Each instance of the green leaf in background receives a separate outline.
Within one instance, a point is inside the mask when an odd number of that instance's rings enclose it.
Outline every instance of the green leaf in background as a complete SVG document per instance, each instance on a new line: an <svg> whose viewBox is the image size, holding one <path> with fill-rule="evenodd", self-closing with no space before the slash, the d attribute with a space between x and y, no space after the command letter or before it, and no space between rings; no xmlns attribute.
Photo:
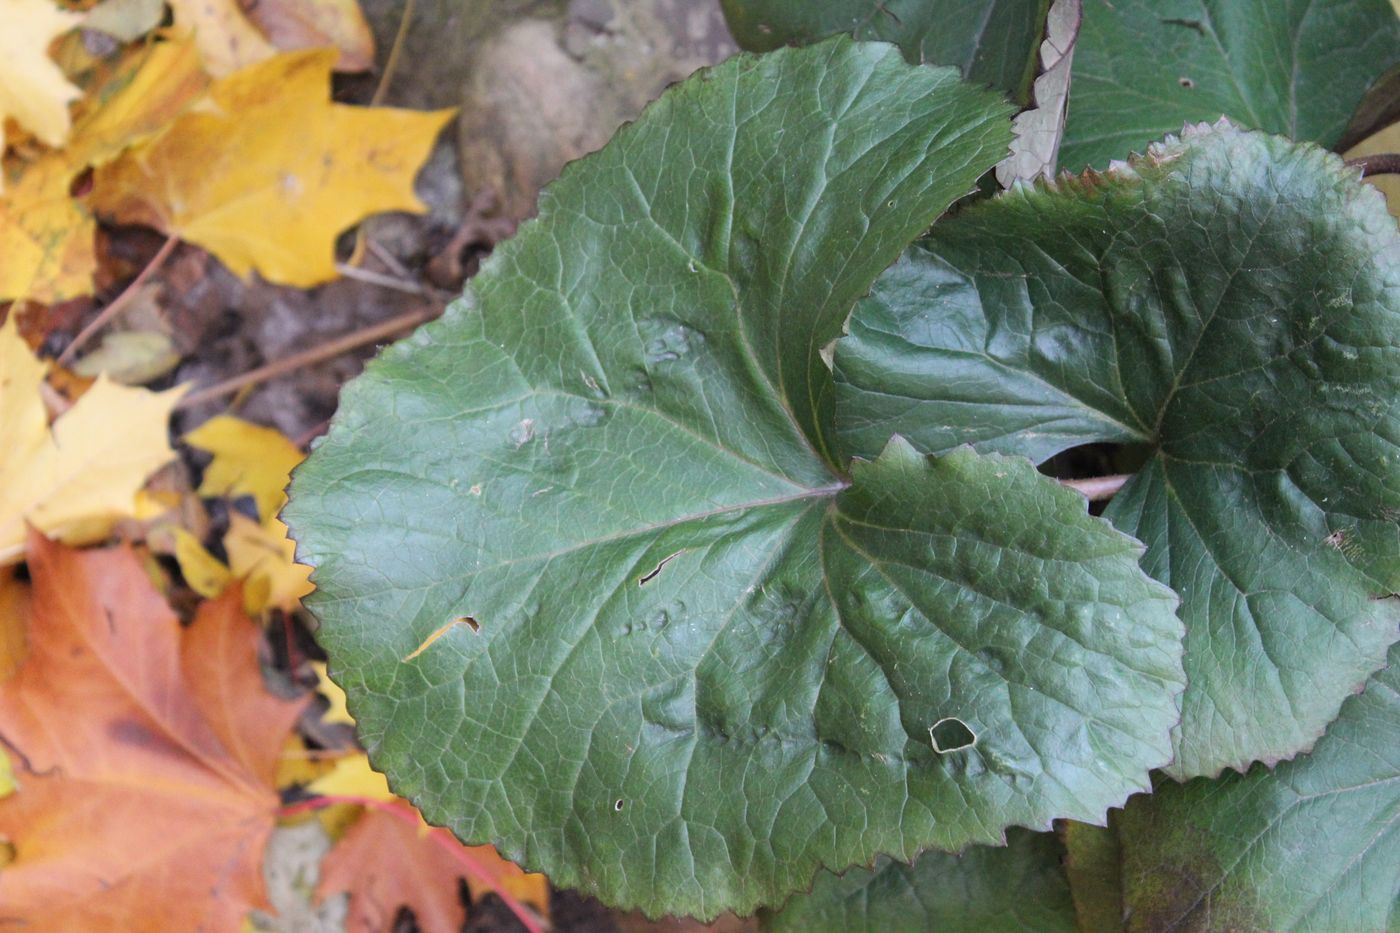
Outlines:
<svg viewBox="0 0 1400 933"><path fill-rule="evenodd" d="M1330 146L1337 144L1369 85L1400 60L1400 20L1388 0L1085 0L1083 23L1073 67L1071 102L1059 163L1065 169L1104 168L1112 159L1124 159L1166 134L1179 132L1184 124L1226 117L1250 127Z"/></svg>
<svg viewBox="0 0 1400 933"><path fill-rule="evenodd" d="M1035 73L1036 57L1050 0L779 0L720 0L729 26L741 48L761 52L787 45L803 45L840 33L864 40L884 40L898 45L910 62L958 67L969 80L997 88L1019 104L1026 104Z"/></svg>
<svg viewBox="0 0 1400 933"><path fill-rule="evenodd" d="M830 456L832 381L822 354L882 269L1007 151L1008 107L944 69L908 66L890 46L837 41L733 59L670 90L599 153L573 165L542 198L538 218L497 251L445 317L387 351L345 391L333 430L297 472L285 514L319 588L308 602L373 762L436 823L615 904L708 917L728 908L746 912L808 886L818 869L1000 840L1007 824L1046 827L1053 816L1099 819L1167 761L1182 681L1176 598L1138 569L1140 545L1086 512L1082 498L1037 474L1026 460L961 452L930 460L895 438L876 461L845 467Z"/></svg>
<svg viewBox="0 0 1400 933"><path fill-rule="evenodd" d="M1210 929L1374 933L1397 930L1400 906L1400 648L1360 695L1347 700L1339 717L1310 755L1269 770L1260 767L1215 781L1198 780L1182 785L1163 782L1150 797L1135 797L1117 822L1123 857L1123 890L1130 931Z"/></svg>
<svg viewBox="0 0 1400 933"><path fill-rule="evenodd" d="M935 454L969 441L982 450L1023 453L1038 462L1073 446L1105 441L1146 445L1152 456L1104 512L1119 528L1148 544L1143 568L1181 594L1189 682L1171 775L1190 777L1284 759L1307 749L1383 660L1400 631L1400 604L1386 597L1400 587L1400 238L1380 196L1323 150L1254 132L1202 127L1153 147L1147 157L1113 172L1012 192L946 220L879 281L834 352L844 453L867 457L892 433L904 434L918 449Z"/></svg>
<svg viewBox="0 0 1400 933"><path fill-rule="evenodd" d="M929 852L910 865L881 858L874 870L855 868L840 876L822 872L810 892L794 896L782 910L763 916L763 929L769 933L923 933L1076 933L1074 910L1061 862L1064 852L1053 834L1008 830L1006 847L975 846L960 855Z"/></svg>
<svg viewBox="0 0 1400 933"><path fill-rule="evenodd" d="M1058 832L1065 851L1063 863L1068 880L1079 933L1122 933L1124 924L1122 899L1121 854L1116 827L1119 811L1110 811L1109 826L1097 826L1067 820L1058 826Z"/></svg>

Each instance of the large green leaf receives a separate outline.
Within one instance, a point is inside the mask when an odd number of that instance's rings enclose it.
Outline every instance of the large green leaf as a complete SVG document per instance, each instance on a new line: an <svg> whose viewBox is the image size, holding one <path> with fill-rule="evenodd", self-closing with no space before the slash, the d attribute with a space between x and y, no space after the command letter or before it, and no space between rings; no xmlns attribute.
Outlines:
<svg viewBox="0 0 1400 933"><path fill-rule="evenodd" d="M1375 677L1361 696L1350 698L1312 754L1269 771L1261 767L1214 781L1198 780L1182 785L1164 782L1151 797L1135 797L1117 822L1123 855L1123 891L1130 929L1139 931L1224 929L1247 931L1315 931L1319 933L1378 933L1400 929L1400 648L1391 652L1389 668Z"/></svg>
<svg viewBox="0 0 1400 933"><path fill-rule="evenodd" d="M1073 67L1072 93L1060 164L1067 169L1101 168L1192 122L1212 121L1223 115L1248 126L1330 146L1338 142L1369 85L1400 60L1400 20L1388 0L1085 0L1083 22Z"/></svg>
<svg viewBox="0 0 1400 933"><path fill-rule="evenodd" d="M1042 828L1055 815L1097 819L1167 760L1182 680L1174 597L1137 568L1140 545L1087 514L1081 499L1016 460L963 451L931 461L896 439L878 460L844 469L829 455L832 384L822 355L855 301L904 246L1006 152L1008 108L947 70L908 66L891 46L838 41L730 61L671 90L599 153L574 165L542 198L539 217L499 249L444 318L384 353L345 393L333 430L297 473L286 515L319 589L308 602L374 763L433 820L611 902L703 916L779 900L828 868L999 839L1009 823Z"/></svg>
<svg viewBox="0 0 1400 933"><path fill-rule="evenodd" d="M1186 778L1288 757L1309 747L1341 706L1381 664L1397 633L1400 605L1384 597L1400 588L1400 238L1381 198L1333 155L1276 137L1219 126L1170 140L1130 167L1045 188L1012 192L942 224L879 282L836 349L838 412L846 452L867 456L895 431L932 454L972 440L980 449L1023 453L1039 461L1071 446L1103 441L1148 445L1152 457L1105 513L1117 526L1149 545L1143 567L1182 595L1188 681L1172 774Z"/></svg>
<svg viewBox="0 0 1400 933"><path fill-rule="evenodd" d="M1064 852L1053 834L1010 830L1006 847L975 846L960 855L929 852L911 865L882 859L874 869L853 869L841 876L821 873L810 892L797 895L780 911L764 917L763 927L771 933L915 933L1076 933L1075 914L1061 860Z"/></svg>
<svg viewBox="0 0 1400 933"><path fill-rule="evenodd" d="M761 52L787 45L806 44L836 34L847 34L859 39L891 41L900 47L910 62L958 67L968 79L999 89L1019 103L1026 103L1035 73L1035 61L1049 0L802 0L720 0L731 31L742 47Z"/></svg>

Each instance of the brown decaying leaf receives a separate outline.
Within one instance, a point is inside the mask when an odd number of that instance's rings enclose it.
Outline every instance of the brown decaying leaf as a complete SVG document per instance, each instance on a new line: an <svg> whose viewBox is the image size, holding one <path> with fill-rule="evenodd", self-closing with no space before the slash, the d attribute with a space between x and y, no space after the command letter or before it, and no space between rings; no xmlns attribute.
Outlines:
<svg viewBox="0 0 1400 933"><path fill-rule="evenodd" d="M323 49L280 55L214 83L205 105L180 117L163 135L132 149L96 173L91 202L96 211L119 222L146 224L210 250L239 276L255 270L272 282L308 288L335 278L334 239L341 231L371 214L389 210L423 211L412 183L451 111L429 113L333 104L328 97L335 50Z"/></svg>
<svg viewBox="0 0 1400 933"><path fill-rule="evenodd" d="M128 548L75 551L35 535L30 543L30 567L34 583L29 653L15 678L0 686L0 728L15 757L20 791L0 801L0 834L14 846L15 860L0 873L0 921L27 925L34 930L237 930L248 909L265 903L259 864L280 803L274 784L281 748L303 704L272 697L264 687L255 652L257 629L241 611L237 590L202 605L192 626L184 632Z"/></svg>
<svg viewBox="0 0 1400 933"><path fill-rule="evenodd" d="M333 46L340 52L335 70L345 72L367 71L374 66L375 45L373 35L357 0L260 0L247 9L247 15L279 50L288 50Z"/></svg>

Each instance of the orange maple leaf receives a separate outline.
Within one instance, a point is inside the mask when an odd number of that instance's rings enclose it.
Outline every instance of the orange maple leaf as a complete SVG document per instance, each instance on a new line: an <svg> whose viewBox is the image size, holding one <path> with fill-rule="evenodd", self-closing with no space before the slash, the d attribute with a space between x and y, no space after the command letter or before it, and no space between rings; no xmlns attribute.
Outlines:
<svg viewBox="0 0 1400 933"><path fill-rule="evenodd" d="M419 928L429 933L460 930L466 911L459 897L458 878L466 878L474 898L494 889L502 890L546 913L548 905L548 884L541 875L529 874L502 858L492 846L463 846L443 830L429 827L407 802L400 802L401 813L385 809L366 810L324 859L317 894L320 898L343 891L351 892L347 931L382 931L390 929L401 905L411 907ZM463 860L471 862L471 872L464 870Z"/></svg>
<svg viewBox="0 0 1400 933"><path fill-rule="evenodd" d="M204 604L186 632L153 587L131 549L75 551L33 535L28 559L33 582L29 652L16 677L0 686L0 729L16 760L19 791L0 801L0 836L10 840L16 858L0 872L0 922L19 922L37 930L236 930L250 908L266 906L260 862L280 804L274 781L281 747L304 703L281 700L266 692L256 657L257 627L242 613L238 591Z"/></svg>

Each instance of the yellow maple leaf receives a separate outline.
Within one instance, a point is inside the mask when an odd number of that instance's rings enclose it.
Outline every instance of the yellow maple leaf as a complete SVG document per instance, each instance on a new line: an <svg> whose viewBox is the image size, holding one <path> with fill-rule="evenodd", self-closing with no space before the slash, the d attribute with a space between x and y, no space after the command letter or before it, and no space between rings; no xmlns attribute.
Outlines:
<svg viewBox="0 0 1400 933"><path fill-rule="evenodd" d="M235 512L230 519L230 527L222 542L230 560L227 567L211 554L194 535L183 529L174 529L175 540L174 555L186 581L195 592L208 598L216 598L234 579L242 579L244 612L256 615L271 607L290 612L299 607L300 599L315 589L308 579L312 569L294 562L295 544L288 538L286 526L275 518L261 524Z"/></svg>
<svg viewBox="0 0 1400 933"><path fill-rule="evenodd" d="M334 240L338 233L370 214L389 210L423 211L413 191L413 178L452 111L430 113L339 105L328 100L330 76L337 52L323 49L282 54L214 83L205 106L181 116L163 135L131 150L96 174L91 201L97 211L120 222L146 224L208 249L240 276L255 270L271 281L307 288L334 279Z"/></svg>
<svg viewBox="0 0 1400 933"><path fill-rule="evenodd" d="M261 523L234 512L222 543L230 561L227 567L212 556L193 534L178 528L175 533L175 555L188 584L206 598L218 595L234 577L244 580L244 610L253 615L273 606L290 612L298 607L300 598L315 589L308 579L311 568L295 563L295 547L277 513L286 500L285 490L291 471L304 457L304 453L276 429L256 425L231 416L217 416L184 436L187 444L213 454L198 491L201 496L253 497Z"/></svg>
<svg viewBox="0 0 1400 933"><path fill-rule="evenodd" d="M10 117L48 146L62 146L72 126L67 104L81 96L80 90L71 84L47 54L48 47L57 36L77 26L83 20L81 15L61 10L48 0L0 0L0 75L0 153L4 150L4 121Z"/></svg>
<svg viewBox="0 0 1400 933"><path fill-rule="evenodd" d="M329 677L326 662L312 662L312 668L317 678L317 690L328 702L328 708L322 716L323 721L329 723L340 723L354 725L354 720L347 710L347 700L344 690Z"/></svg>
<svg viewBox="0 0 1400 933"><path fill-rule="evenodd" d="M6 453L0 460L0 566L20 560L25 550L28 523L47 535L71 544L90 543L104 538L116 522L135 513L136 494L148 477L176 456L167 443L167 420L184 387L158 393L120 386L101 377L50 429L39 389L48 365L34 356L18 334L13 313L0 328L0 449Z"/></svg>
<svg viewBox="0 0 1400 933"><path fill-rule="evenodd" d="M31 164L10 158L3 161L7 183L0 201L0 301L23 298L48 304L91 293L93 273L97 264L94 241L95 225L92 219L70 195L71 182L77 173L63 153L48 153Z"/></svg>
<svg viewBox="0 0 1400 933"><path fill-rule="evenodd" d="M304 458L303 452L277 430L257 425L232 416L222 415L211 419L183 437L191 446L214 455L205 471L198 493L203 496L251 496L256 503L259 517L266 519L273 517L286 500L285 489L292 469Z"/></svg>
<svg viewBox="0 0 1400 933"><path fill-rule="evenodd" d="M223 540L229 559L230 570L235 576L246 580L244 592L245 611L251 614L273 607L290 612L299 606L301 598L316 588L308 581L312 568L295 563L295 545L289 538L287 526L275 517L260 524L235 512L231 517L229 530Z"/></svg>
<svg viewBox="0 0 1400 933"><path fill-rule="evenodd" d="M398 799L390 790L384 775L372 768L365 753L361 752L340 758L331 770L307 785L308 792L320 796L364 798L388 802Z"/></svg>
<svg viewBox="0 0 1400 933"><path fill-rule="evenodd" d="M6 184L0 207L0 300L25 298L49 304L92 293L92 275L96 267L93 218L70 193L73 180L88 167L112 160L126 147L155 134L200 96L209 81L200 69L193 45L186 39L155 43L127 59L83 104L67 148L28 162L15 157L4 159Z"/></svg>
<svg viewBox="0 0 1400 933"><path fill-rule="evenodd" d="M207 550L196 536L184 528L174 528L174 555L186 583L199 595L209 599L218 598L233 580L232 572Z"/></svg>

